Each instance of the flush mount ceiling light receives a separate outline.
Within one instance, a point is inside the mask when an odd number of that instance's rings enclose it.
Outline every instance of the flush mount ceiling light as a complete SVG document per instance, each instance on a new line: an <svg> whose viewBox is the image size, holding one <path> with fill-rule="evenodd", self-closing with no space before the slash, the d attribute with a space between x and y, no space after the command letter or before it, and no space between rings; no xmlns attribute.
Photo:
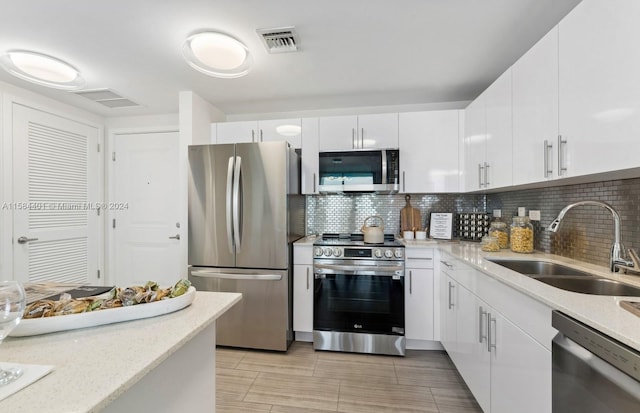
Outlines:
<svg viewBox="0 0 640 413"><path fill-rule="evenodd" d="M212 31L204 31L192 35L187 38L183 47L183 55L188 64L193 68L201 72L210 76L222 78L235 78L243 76L249 72L252 62L252 57L247 47L241 42L233 37L223 33Z"/></svg>
<svg viewBox="0 0 640 413"><path fill-rule="evenodd" d="M301 134L301 126L297 125L289 124L284 124L276 127L276 131L279 135L289 137L297 136Z"/></svg>
<svg viewBox="0 0 640 413"><path fill-rule="evenodd" d="M73 90L77 89L85 83L78 70L69 64L57 58L36 52L23 50L10 50L0 57L0 66L9 73L24 80L48 87L66 90Z"/></svg>

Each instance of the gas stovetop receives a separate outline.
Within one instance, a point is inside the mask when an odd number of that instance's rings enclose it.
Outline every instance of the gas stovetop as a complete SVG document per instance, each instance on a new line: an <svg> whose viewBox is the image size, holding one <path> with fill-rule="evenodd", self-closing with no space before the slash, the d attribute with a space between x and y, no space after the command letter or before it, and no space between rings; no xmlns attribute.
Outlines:
<svg viewBox="0 0 640 413"><path fill-rule="evenodd" d="M384 243L365 243L363 234L354 233L356 234L324 234L314 242L314 262L330 259L334 261L339 260L366 260L374 262L389 261L400 261L404 262L404 245L400 242L396 240L394 234L384 234Z"/></svg>
<svg viewBox="0 0 640 413"><path fill-rule="evenodd" d="M389 247L396 247L400 248L405 246L401 242L397 241L394 234L384 234L384 243L364 243L364 234L360 233L345 234L333 233L325 233L313 243L317 246L369 246L374 247L378 246Z"/></svg>

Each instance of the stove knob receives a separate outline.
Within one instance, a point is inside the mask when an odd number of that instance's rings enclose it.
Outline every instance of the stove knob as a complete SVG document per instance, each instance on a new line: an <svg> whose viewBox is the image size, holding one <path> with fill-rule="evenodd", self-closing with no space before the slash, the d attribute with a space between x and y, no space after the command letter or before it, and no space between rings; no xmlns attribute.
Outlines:
<svg viewBox="0 0 640 413"><path fill-rule="evenodd" d="M398 258L402 258L403 256L403 250L401 249L396 249L394 253L395 257Z"/></svg>
<svg viewBox="0 0 640 413"><path fill-rule="evenodd" d="M385 250L384 254L386 258L392 258L393 256L393 251L389 249Z"/></svg>
<svg viewBox="0 0 640 413"><path fill-rule="evenodd" d="M382 258L383 254L382 250L378 249L375 249L374 252L375 257L380 258Z"/></svg>
<svg viewBox="0 0 640 413"><path fill-rule="evenodd" d="M314 251L314 255L318 257L323 255L323 251L321 247L316 247Z"/></svg>
<svg viewBox="0 0 640 413"><path fill-rule="evenodd" d="M330 248L325 248L323 252L324 252L324 255L328 257L332 256L332 249Z"/></svg>
<svg viewBox="0 0 640 413"><path fill-rule="evenodd" d="M342 250L338 248L334 248L333 251L333 255L336 257L340 257L342 254Z"/></svg>

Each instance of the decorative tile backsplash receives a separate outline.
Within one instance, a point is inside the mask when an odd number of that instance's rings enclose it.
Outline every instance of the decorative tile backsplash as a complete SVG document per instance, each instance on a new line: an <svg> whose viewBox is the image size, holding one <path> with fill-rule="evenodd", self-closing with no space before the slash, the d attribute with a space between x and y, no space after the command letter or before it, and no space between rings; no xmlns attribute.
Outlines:
<svg viewBox="0 0 640 413"><path fill-rule="evenodd" d="M621 218L621 228L622 242L626 248L640 248L640 178L555 187L487 194L487 207L490 212L495 209L501 209L504 222L511 223L511 218L517 214L517 207L526 207L527 210L541 210L541 222L534 222L534 246L536 250L555 254L594 264L608 267L610 250L614 237L612 213L601 207L595 206L581 206L573 208L565 215L560 230L555 234L545 229L566 205L582 200L594 200L608 203L617 211Z"/></svg>
<svg viewBox="0 0 640 413"><path fill-rule="evenodd" d="M321 195L307 196L307 219L306 234L321 234L327 232L345 233L358 232L369 215L380 215L383 219L386 233L400 234L400 211L406 205L405 194L388 195L366 194L345 194L343 195ZM412 194L410 202L413 207L420 210L422 219L421 227L425 228L430 212L472 212L485 210L485 195L457 194Z"/></svg>
<svg viewBox="0 0 640 413"><path fill-rule="evenodd" d="M610 249L613 239L613 220L610 213L601 207L587 206L576 207L567 214L559 231L554 234L545 229L566 205L583 200L596 200L608 203L620 214L622 226L622 240L626 248L640 248L640 178L629 179L488 194L411 194L411 205L421 210L423 228L431 212L450 212L454 213L487 211L491 214L494 209L502 209L502 220L510 224L519 207L525 207L528 215L529 210L541 210L541 222L534 222L534 248L539 251L551 253L602 266L608 267ZM320 234L326 232L346 233L359 231L365 219L371 215L380 215L384 220L385 232L400 233L400 211L405 205L405 195L346 194L342 195L315 195L306 197L306 234Z"/></svg>

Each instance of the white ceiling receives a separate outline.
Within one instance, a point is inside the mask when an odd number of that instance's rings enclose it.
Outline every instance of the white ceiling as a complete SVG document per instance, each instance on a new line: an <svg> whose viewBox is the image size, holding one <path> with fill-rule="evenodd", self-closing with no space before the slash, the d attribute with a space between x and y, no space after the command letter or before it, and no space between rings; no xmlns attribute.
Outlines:
<svg viewBox="0 0 640 413"><path fill-rule="evenodd" d="M26 88L106 117L151 114L177 113L179 91L191 89L227 114L279 112L351 107L416 104L472 100L576 5L579 0L111 0L16 0L4 2L0 20L0 53L10 49L29 49L56 56L79 68L86 80L85 89L110 88L143 106L139 108L110 109L67 92L49 89L24 82L0 70L0 80ZM228 32L246 43L254 57L254 66L247 76L239 79L219 79L208 77L190 68L182 59L181 48L185 38L198 29L213 29ZM268 54L255 29L290 26L296 26L302 51L298 53Z"/></svg>

